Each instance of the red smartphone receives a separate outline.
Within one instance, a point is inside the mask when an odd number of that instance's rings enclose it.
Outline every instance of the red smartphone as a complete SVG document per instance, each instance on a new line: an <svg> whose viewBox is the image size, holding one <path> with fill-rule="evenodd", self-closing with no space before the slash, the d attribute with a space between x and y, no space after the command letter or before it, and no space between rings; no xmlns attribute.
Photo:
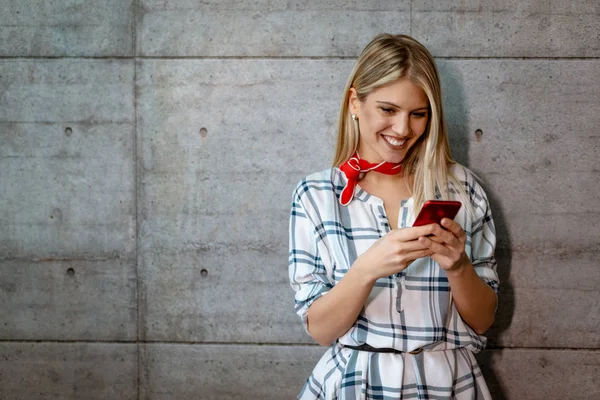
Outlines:
<svg viewBox="0 0 600 400"><path fill-rule="evenodd" d="M444 218L454 219L462 205L460 201L432 200L427 200L424 204L412 227L426 225L434 223L440 224L441 220Z"/></svg>

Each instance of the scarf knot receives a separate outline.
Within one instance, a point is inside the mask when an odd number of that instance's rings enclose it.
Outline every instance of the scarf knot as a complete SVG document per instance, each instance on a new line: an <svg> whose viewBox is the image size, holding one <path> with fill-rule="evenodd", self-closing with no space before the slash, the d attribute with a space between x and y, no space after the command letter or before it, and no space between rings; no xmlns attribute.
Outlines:
<svg viewBox="0 0 600 400"><path fill-rule="evenodd" d="M360 158L357 152L352 157L339 167L346 177L347 182L341 193L340 200L341 205L346 206L351 202L354 196L354 190L360 178L361 173L366 173L373 171L389 175L393 175L402 171L402 164L400 163L382 162L377 164L369 162Z"/></svg>

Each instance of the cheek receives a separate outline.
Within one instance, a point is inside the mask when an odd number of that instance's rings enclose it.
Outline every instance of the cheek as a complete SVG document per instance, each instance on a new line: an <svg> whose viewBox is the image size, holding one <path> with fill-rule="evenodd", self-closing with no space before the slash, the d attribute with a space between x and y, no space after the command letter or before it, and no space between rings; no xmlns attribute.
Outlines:
<svg viewBox="0 0 600 400"><path fill-rule="evenodd" d="M372 133L376 133L378 132L386 127L386 123L385 119L373 112L369 112L364 114L363 118L361 120L361 127L364 126L365 133L367 132Z"/></svg>
<svg viewBox="0 0 600 400"><path fill-rule="evenodd" d="M420 135L424 133L427 126L427 119L422 119L424 120L418 120L413 122L411 125L412 130L418 135Z"/></svg>
<svg viewBox="0 0 600 400"><path fill-rule="evenodd" d="M379 115L375 114L371 114L368 116L367 123L370 131L372 131L376 133L387 128L390 124L385 118Z"/></svg>

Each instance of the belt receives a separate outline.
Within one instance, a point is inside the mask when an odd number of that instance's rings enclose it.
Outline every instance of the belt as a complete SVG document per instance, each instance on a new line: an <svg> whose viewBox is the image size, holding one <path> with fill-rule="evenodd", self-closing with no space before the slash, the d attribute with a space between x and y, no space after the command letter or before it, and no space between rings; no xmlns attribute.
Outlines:
<svg viewBox="0 0 600 400"><path fill-rule="evenodd" d="M360 351L365 351L381 353L393 353L400 354L407 353L415 355L421 353L423 350L422 346L416 349L408 352L406 352L391 348L376 348L371 346L367 344L363 344L358 346L342 345L344 347Z"/></svg>

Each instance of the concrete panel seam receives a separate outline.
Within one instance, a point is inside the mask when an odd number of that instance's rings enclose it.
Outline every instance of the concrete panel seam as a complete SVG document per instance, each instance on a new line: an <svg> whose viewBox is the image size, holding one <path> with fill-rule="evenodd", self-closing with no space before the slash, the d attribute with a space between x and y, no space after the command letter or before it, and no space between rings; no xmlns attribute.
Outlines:
<svg viewBox="0 0 600 400"><path fill-rule="evenodd" d="M413 0L411 0L409 4L409 35L412 36L413 36L413 27L412 29L413 21Z"/></svg>
<svg viewBox="0 0 600 400"><path fill-rule="evenodd" d="M114 344L161 345L215 346L232 347L284 347L307 348L313 349L320 348L326 352L328 348L316 344L296 343L267 343L245 342L202 342L180 341L157 341L95 340L87 340L83 339L73 340L30 340L0 339L0 344L8 344L12 343L19 344ZM508 346L504 347L492 346L487 346L483 351L519 350L534 351L566 351L579 352L583 351L590 352L600 352L600 348L564 347L537 347L539 346L525 347Z"/></svg>
<svg viewBox="0 0 600 400"><path fill-rule="evenodd" d="M126 341L128 340L116 340L112 339L108 340L88 340L84 339L68 340L35 340L21 339L23 340L15 339L0 339L0 344L7 343L40 344L129 344L133 345L139 343L135 340Z"/></svg>
<svg viewBox="0 0 600 400"><path fill-rule="evenodd" d="M73 261L86 262L109 261L115 260L134 261L134 258L124 257L119 254L115 255L103 256L92 256L80 255L77 257L46 257L42 258L36 257L29 258L23 257L0 257L0 261L16 261L37 263L56 262L75 262Z"/></svg>
<svg viewBox="0 0 600 400"><path fill-rule="evenodd" d="M245 55L243 56L18 56L14 57L10 56L0 56L0 61L23 60L126 60L343 60L348 60L355 61L357 56L259 56ZM511 61L528 60L600 60L598 56L583 57L567 56L543 56L499 57L495 56L491 57L459 56L436 56L434 53L434 59L445 60L507 60Z"/></svg>
<svg viewBox="0 0 600 400"><path fill-rule="evenodd" d="M140 239L139 197L140 195L139 187L140 181L139 173L140 169L140 158L138 152L138 133L137 114L138 106L137 74L138 66L137 59L138 51L137 34L138 18L141 5L140 0L134 0L132 4L132 49L134 57L132 94L133 108L133 155L135 160L134 165L134 189L135 237L135 256L136 260L135 264L136 286L135 299L136 309L136 371L137 375L136 380L135 395L136 399L140 400L142 391L141 386L142 382L141 371L140 314Z"/></svg>
<svg viewBox="0 0 600 400"><path fill-rule="evenodd" d="M541 347L537 346L527 347L507 346L503 347L495 346L486 346L485 350L525 350L548 351L588 351L592 352L596 351L600 351L600 348L593 348L571 347Z"/></svg>
<svg viewBox="0 0 600 400"><path fill-rule="evenodd" d="M21 340L13 339L0 339L0 343L54 343L58 344L73 343L84 343L89 344L100 343L134 344L147 345L178 345L201 346L231 346L274 347L292 347L315 348L322 348L323 352L329 349L316 344L286 342L278 343L237 342L209 342L187 341L164 341L142 340L132 341L120 340L87 340L83 339L73 340L31 340L25 339ZM525 350L548 351L589 351L591 352L600 351L600 348L570 347L550 347L528 346L523 347L511 346L487 346L484 350L492 351L503 350Z"/></svg>
<svg viewBox="0 0 600 400"><path fill-rule="evenodd" d="M0 56L0 61L9 60L63 60L61 59L70 60L130 60L135 58L135 56Z"/></svg>

